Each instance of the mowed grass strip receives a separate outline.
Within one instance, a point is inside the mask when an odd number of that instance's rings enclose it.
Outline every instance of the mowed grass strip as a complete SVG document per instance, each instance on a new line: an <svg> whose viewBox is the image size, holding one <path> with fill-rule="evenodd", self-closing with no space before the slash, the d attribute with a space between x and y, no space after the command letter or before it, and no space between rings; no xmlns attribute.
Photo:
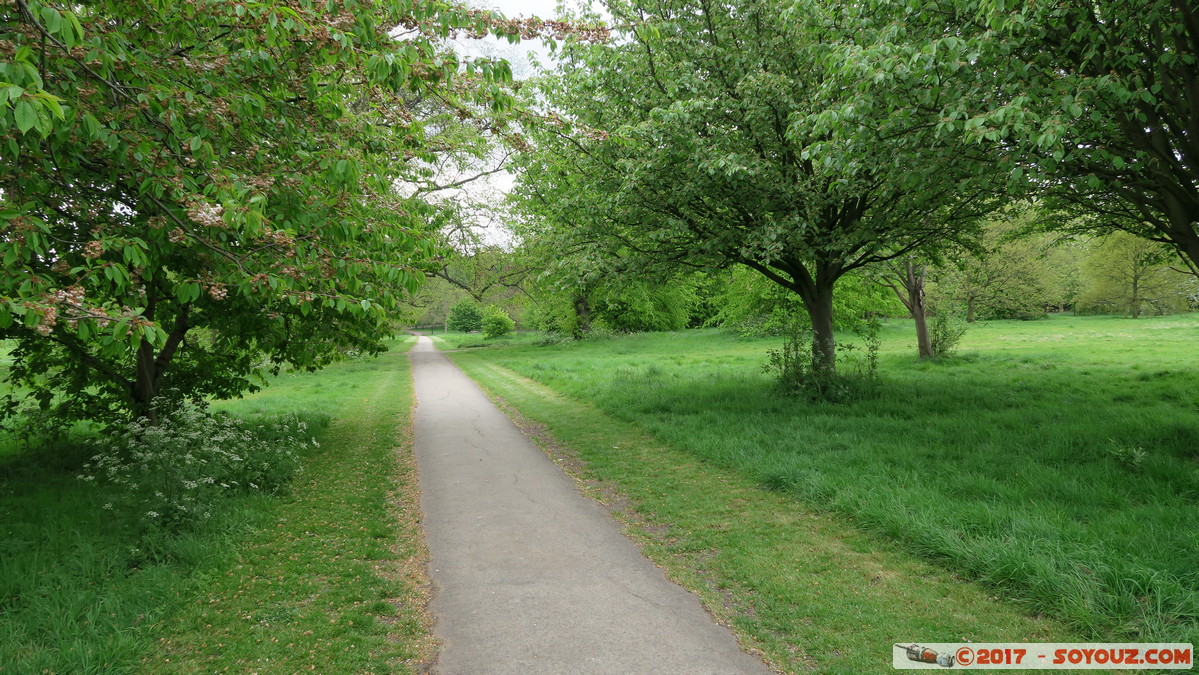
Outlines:
<svg viewBox="0 0 1199 675"><path fill-rule="evenodd" d="M389 673L417 672L433 655L434 645L425 608L427 583L414 458L411 452L410 421L413 400L407 355L391 352L375 360L364 360L349 366L350 373L318 374L316 379L300 378L291 405L313 398L338 397L341 406L329 431L323 435L321 451L309 461L287 498L271 507L262 527L250 534L232 559L203 571L194 600L155 629L161 640L158 652L144 663L146 673L254 672ZM251 398L244 406L272 404Z"/></svg>
<svg viewBox="0 0 1199 675"><path fill-rule="evenodd" d="M1065 619L1087 640L1199 642L1199 384L1194 365L1199 354L1199 314L1136 320L1108 317L1059 317L1037 322L997 322L972 326L959 357L935 363L916 360L911 321L891 321L884 329L878 395L847 404L814 403L781 395L762 368L765 351L780 340L746 340L718 331L636 335L618 339L458 352L454 359L467 367L487 359L652 434L659 441L776 492L784 501L843 516L964 578L981 581L999 595L1026 603L1032 610Z"/></svg>
<svg viewBox="0 0 1199 675"><path fill-rule="evenodd" d="M699 595L717 618L734 628L746 648L760 654L781 672L890 673L893 644L920 641L1069 641L1078 637L1051 620L1029 616L1013 604L998 602L980 587L964 582L836 518L815 513L795 500L764 489L747 476L698 460L694 455L665 444L639 429L472 354L455 356L455 361L504 405L559 464L582 479L586 490L612 507L642 549L674 579Z"/></svg>

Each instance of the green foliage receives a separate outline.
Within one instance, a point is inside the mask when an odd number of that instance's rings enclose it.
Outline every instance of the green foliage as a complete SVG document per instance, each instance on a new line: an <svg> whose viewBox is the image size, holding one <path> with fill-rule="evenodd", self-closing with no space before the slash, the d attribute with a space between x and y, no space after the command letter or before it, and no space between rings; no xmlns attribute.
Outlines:
<svg viewBox="0 0 1199 675"><path fill-rule="evenodd" d="M1154 316L1191 310L1199 293L1199 284L1193 274L1172 269L1170 265L1175 259L1173 252L1161 244L1123 232L1116 232L1091 242L1086 249L1081 268L1086 285L1077 300L1077 310L1086 313L1118 313L1136 318L1146 314Z"/></svg>
<svg viewBox="0 0 1199 675"><path fill-rule="evenodd" d="M515 322L503 309L493 306L488 306L483 312L481 326L485 338L492 339L506 335L513 330L515 326Z"/></svg>
<svg viewBox="0 0 1199 675"><path fill-rule="evenodd" d="M722 292L714 302L719 310L708 323L729 328L745 336L781 336L787 334L796 320L807 322L807 315L802 300L794 293L772 282L751 269L739 267L731 271ZM833 305L834 324L840 329L854 329L869 317L878 316L901 316L906 314L906 310L891 291L872 282L863 273L850 273L839 279Z"/></svg>
<svg viewBox="0 0 1199 675"><path fill-rule="evenodd" d="M934 273L929 295L931 303L936 310L964 314L969 322L978 319L1015 319L1028 320L1042 318L1050 308L1071 307L1079 290L1079 274L1080 250L1077 242L1053 234L1029 231L1038 223L1039 213L1029 208L1007 210L987 223L978 250L970 254L964 252L953 264L942 264Z"/></svg>
<svg viewBox="0 0 1199 675"><path fill-rule="evenodd" d="M624 29L619 39L603 45L567 44L557 69L540 80L531 101L553 108L545 123L529 128L538 150L526 158L520 189L524 208L556 232L564 250L583 245L622 254L644 265L725 267L744 264L801 298L824 347L833 345L834 283L847 273L921 247L937 248L971 239L975 219L995 206L992 194L1005 174L995 162L981 162L934 134L935 119L911 103L906 86L878 86L866 76L851 83L840 82L833 54L840 43L871 39L838 3L773 1L737 2L703 13L681 0L645 6L621 0L605 4ZM832 369L835 355L827 347L818 356Z"/></svg>
<svg viewBox="0 0 1199 675"><path fill-rule="evenodd" d="M135 515L148 529L184 530L210 519L215 506L229 493L251 491L272 493L284 487L300 470L300 453L305 447L319 445L307 432L307 423L293 416L261 422L250 428L233 418L210 412L205 402L185 402L150 423L148 418L138 418L121 427L110 428L104 437L91 442L96 453L83 468L80 479L114 487L117 497L103 507Z"/></svg>
<svg viewBox="0 0 1199 675"><path fill-rule="evenodd" d="M956 353L960 343L968 328L968 323L958 317L947 312L938 312L928 323L929 338L932 357L947 357L952 356Z"/></svg>
<svg viewBox="0 0 1199 675"><path fill-rule="evenodd" d="M937 112L939 133L959 136L1009 169L1012 188L1030 192L1048 204L1084 217L1073 224L1078 229L1107 233L1119 229L1169 242L1193 265L1199 264L1199 192L1195 191L1199 124L1191 94L1199 51L1199 37L1191 8L1170 0L1030 2L949 0L918 5L875 0L855 6L863 18L881 26L880 40L864 41L839 56L849 75L874 88L880 80L906 84L914 100ZM974 82L953 96L929 97L942 89L946 71Z"/></svg>
<svg viewBox="0 0 1199 675"><path fill-rule="evenodd" d="M463 299L452 307L446 322L448 329L461 332L475 332L483 329L484 313L477 303L470 299Z"/></svg>
<svg viewBox="0 0 1199 675"><path fill-rule="evenodd" d="M134 21L126 3L105 0L81 5L45 0L21 0L4 8L0 31L0 185L0 337L18 340L17 361L8 377L61 419L94 418L112 421L149 412L151 399L170 387L198 397L229 397L257 387L261 373L280 365L320 368L348 351L378 352L402 297L417 287L437 249L431 233L441 223L442 211L419 198L398 195L395 185L422 178L421 160L430 161L448 144L436 140L436 118L505 105L510 98L498 86L511 78L505 63L463 62L439 42L454 30L516 32L490 13L427 3L156 2L139 8Z"/></svg>
<svg viewBox="0 0 1199 675"><path fill-rule="evenodd" d="M624 333L680 330L687 327L696 298L694 286L681 279L665 283L655 283L626 278L618 287L610 286L594 296L592 300L593 316L597 323L618 332Z"/></svg>
<svg viewBox="0 0 1199 675"><path fill-rule="evenodd" d="M698 306L697 286L686 276L666 282L635 278L627 274L611 274L583 284L558 286L552 280L537 292L537 302L531 305L525 319L531 328L551 333L581 337L597 329L625 333L682 330L692 322L694 309Z"/></svg>

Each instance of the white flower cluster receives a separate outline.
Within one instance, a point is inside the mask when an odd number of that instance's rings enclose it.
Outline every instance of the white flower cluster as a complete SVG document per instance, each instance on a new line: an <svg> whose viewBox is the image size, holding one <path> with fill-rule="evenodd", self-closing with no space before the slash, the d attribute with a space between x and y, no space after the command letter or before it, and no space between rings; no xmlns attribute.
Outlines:
<svg viewBox="0 0 1199 675"><path fill-rule="evenodd" d="M306 432L308 425L294 416L275 419L251 427L237 419L210 412L204 402L184 402L154 423L144 418L110 431L104 439L93 442L97 451L78 478L89 483L98 483L117 489L116 506L141 514L143 522L157 527L184 528L209 518L217 501L236 491L275 491L285 486L301 469L300 452L316 443Z"/></svg>
<svg viewBox="0 0 1199 675"><path fill-rule="evenodd" d="M224 227L224 222L222 218L223 208L220 204L209 204L200 202L194 204L189 208L188 213L189 218L194 222L205 227Z"/></svg>

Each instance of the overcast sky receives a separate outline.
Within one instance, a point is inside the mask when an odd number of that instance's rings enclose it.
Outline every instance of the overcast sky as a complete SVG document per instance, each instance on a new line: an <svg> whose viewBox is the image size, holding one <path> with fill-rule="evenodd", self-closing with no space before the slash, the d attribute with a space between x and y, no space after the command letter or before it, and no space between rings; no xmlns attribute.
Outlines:
<svg viewBox="0 0 1199 675"><path fill-rule="evenodd" d="M540 40L528 40L512 46L507 40L499 40L495 38L487 38L481 41L467 40L456 41L464 53L475 55L498 56L506 59L512 64L515 77L522 78L531 75L526 64L519 63L528 51L536 51L538 60L544 65L549 65L549 51ZM468 0L469 5L495 10L510 18L536 16L543 19L555 18L558 0ZM567 0L568 4L577 7L584 3L577 0Z"/></svg>
<svg viewBox="0 0 1199 675"><path fill-rule="evenodd" d="M460 39L453 41L461 54L504 58L511 63L515 78L525 78L533 74L525 55L530 51L536 52L537 59L543 66L552 66L548 48L539 40L527 40L515 45L490 37L482 40ZM463 201L500 201L513 185L514 177L505 170L469 184L460 189L440 193L438 198ZM536 16L543 19L555 18L558 0L467 0L469 5L495 10L510 18ZM483 243L507 246L512 245L512 235L502 223L502 216L499 221L491 219L499 213L488 213L485 209L477 212L484 220L474 223L473 229ZM445 182L457 181L479 171L477 167L445 176ZM578 0L567 0L575 6L580 6Z"/></svg>

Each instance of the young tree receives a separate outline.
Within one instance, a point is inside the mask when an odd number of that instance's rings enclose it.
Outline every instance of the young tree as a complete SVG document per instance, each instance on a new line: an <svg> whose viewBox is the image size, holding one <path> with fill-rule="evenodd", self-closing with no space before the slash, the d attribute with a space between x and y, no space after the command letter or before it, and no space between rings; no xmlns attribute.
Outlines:
<svg viewBox="0 0 1199 675"><path fill-rule="evenodd" d="M897 297L907 310L914 322L917 339L917 352L921 359L936 357L928 331L926 295L925 290L928 264L908 255L902 259L889 261L882 266L879 272L882 283L893 290Z"/></svg>
<svg viewBox="0 0 1199 675"><path fill-rule="evenodd" d="M1118 232L1093 241L1087 252L1082 268L1087 284L1079 299L1079 306L1094 311L1113 311L1123 313L1135 319L1147 311L1158 314L1185 311L1196 291L1195 276L1169 268L1168 263L1173 257L1168 247L1124 232Z"/></svg>
<svg viewBox="0 0 1199 675"><path fill-rule="evenodd" d="M862 37L837 2L763 0L720 4L706 0L667 0L649 5L612 0L604 5L620 25L620 38L606 45L567 44L557 70L541 80L538 93L551 109L536 132L538 151L527 163L521 188L553 196L526 201L533 212L582 241L602 242L655 264L721 267L733 264L746 265L799 297L811 319L813 369L830 374L835 368L833 297L836 281L849 272L929 246L941 246L970 237L971 224L994 205L990 197L1001 166L979 163L934 138L931 123L904 104L906 93L898 89L851 87L836 79L830 60L838 45Z"/></svg>
<svg viewBox="0 0 1199 675"><path fill-rule="evenodd" d="M497 86L508 77L503 63L463 64L437 44L453 30L520 32L522 27L488 13L418 2L183 2L172 0L139 5L103 0L81 4L42 0L16 0L0 8L0 253L0 336L18 341L11 380L76 416L151 415L151 401L170 388L194 396L231 396L250 388L263 364L317 368L348 348L376 352L401 295L417 286L435 249L428 229L437 216L421 198L399 198L392 185L414 177L411 164L438 152L421 120L422 102L434 97L468 116L482 105L504 105L506 95Z"/></svg>
<svg viewBox="0 0 1199 675"><path fill-rule="evenodd" d="M484 320L483 309L473 300L464 298L452 307L445 324L449 330L461 332L475 332L482 329Z"/></svg>

